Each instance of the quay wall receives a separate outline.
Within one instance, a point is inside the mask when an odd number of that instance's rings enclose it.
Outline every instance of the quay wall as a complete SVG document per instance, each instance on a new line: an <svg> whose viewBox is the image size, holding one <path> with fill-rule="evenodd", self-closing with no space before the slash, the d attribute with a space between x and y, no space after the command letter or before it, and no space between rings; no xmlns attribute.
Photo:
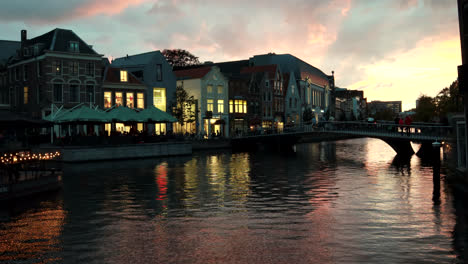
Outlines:
<svg viewBox="0 0 468 264"><path fill-rule="evenodd" d="M82 162L93 161L108 160L131 159L157 157L183 155L192 155L192 144L183 142L175 142L173 143L152 143L138 144L114 146L84 147L65 147L60 150L62 153L62 161L67 162Z"/></svg>

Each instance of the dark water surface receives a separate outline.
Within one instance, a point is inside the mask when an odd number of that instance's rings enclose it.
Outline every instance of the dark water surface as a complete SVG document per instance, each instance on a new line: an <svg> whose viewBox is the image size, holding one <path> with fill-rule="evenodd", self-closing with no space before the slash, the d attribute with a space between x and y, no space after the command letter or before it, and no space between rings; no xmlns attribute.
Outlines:
<svg viewBox="0 0 468 264"><path fill-rule="evenodd" d="M466 230L467 212L462 198L454 197L451 188L444 182L445 170L442 163L440 193L433 188L433 167L414 155L408 162L394 159L394 151L382 141L373 139L351 140L298 145L297 152L289 155L264 151L253 153L231 153L225 150L212 153L199 153L186 157L65 165L63 191L27 201L20 201L0 210L0 263L463 263L467 234Z"/></svg>

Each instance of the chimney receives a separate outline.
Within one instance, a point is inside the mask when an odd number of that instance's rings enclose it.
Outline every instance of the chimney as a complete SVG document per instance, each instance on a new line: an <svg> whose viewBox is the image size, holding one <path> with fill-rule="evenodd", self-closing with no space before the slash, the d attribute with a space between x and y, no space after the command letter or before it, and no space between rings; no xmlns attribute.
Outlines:
<svg viewBox="0 0 468 264"><path fill-rule="evenodd" d="M21 30L21 45L20 43L21 50L20 52L21 56L24 56L24 50L27 38L27 30L23 30L25 29Z"/></svg>
<svg viewBox="0 0 468 264"><path fill-rule="evenodd" d="M332 76L334 76L334 71L332 71Z"/></svg>

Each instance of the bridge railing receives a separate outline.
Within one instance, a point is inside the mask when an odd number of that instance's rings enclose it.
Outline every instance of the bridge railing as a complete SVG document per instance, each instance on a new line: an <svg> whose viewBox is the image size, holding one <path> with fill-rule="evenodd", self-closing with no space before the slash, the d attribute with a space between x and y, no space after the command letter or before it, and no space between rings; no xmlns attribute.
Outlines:
<svg viewBox="0 0 468 264"><path fill-rule="evenodd" d="M303 125L290 127L286 127L281 129L264 129L253 131L245 132L232 136L235 138L241 137L264 136L284 134L301 133L326 131L335 132L343 132L360 134L364 133L369 134L388 136L403 136L401 135L423 138L421 137L434 138L447 138L451 135L453 127L449 126L444 126L440 124L431 124L403 125L388 123L349 122L335 121L327 121L312 125Z"/></svg>

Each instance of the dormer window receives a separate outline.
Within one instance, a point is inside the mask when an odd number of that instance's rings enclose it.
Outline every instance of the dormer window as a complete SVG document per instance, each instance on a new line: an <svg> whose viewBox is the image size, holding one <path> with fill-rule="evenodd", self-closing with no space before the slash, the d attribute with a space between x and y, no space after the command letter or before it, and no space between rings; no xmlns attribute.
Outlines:
<svg viewBox="0 0 468 264"><path fill-rule="evenodd" d="M123 82L127 82L128 80L128 75L127 71L121 70L120 73L120 81Z"/></svg>
<svg viewBox="0 0 468 264"><path fill-rule="evenodd" d="M74 41L70 41L69 44L69 51L74 52L79 52L79 43Z"/></svg>

